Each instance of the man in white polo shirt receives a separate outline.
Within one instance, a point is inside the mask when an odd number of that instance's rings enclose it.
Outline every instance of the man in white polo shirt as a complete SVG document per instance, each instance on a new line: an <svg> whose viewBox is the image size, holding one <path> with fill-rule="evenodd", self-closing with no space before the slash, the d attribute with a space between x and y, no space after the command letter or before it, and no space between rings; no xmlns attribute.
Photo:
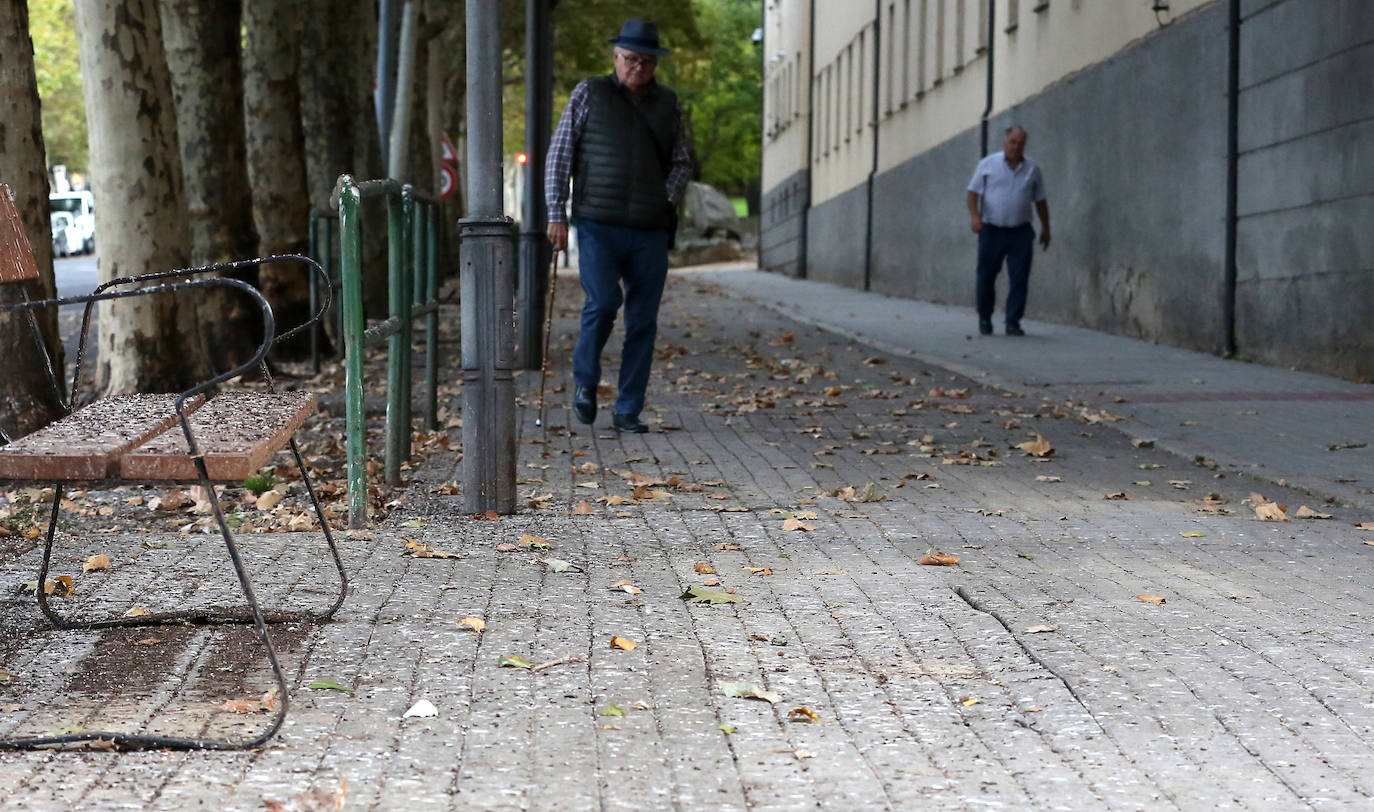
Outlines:
<svg viewBox="0 0 1374 812"><path fill-rule="evenodd" d="M1008 268L1009 286L1005 310L1005 332L1010 336L1025 335L1020 323L1025 310L1035 235L1031 222L1032 204L1041 222L1040 245L1046 250L1050 243L1050 221L1045 187L1039 164L1024 155L1027 133L1020 125L1006 129L1003 151L989 155L980 161L969 184L966 197L972 231L978 235L976 302L981 335L992 334L992 316L996 301L995 281L1005 259Z"/></svg>

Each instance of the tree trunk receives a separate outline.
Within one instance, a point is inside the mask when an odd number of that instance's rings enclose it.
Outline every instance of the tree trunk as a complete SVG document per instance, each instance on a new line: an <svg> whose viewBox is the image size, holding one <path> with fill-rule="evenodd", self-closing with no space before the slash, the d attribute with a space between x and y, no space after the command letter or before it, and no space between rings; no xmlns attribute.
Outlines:
<svg viewBox="0 0 1374 812"><path fill-rule="evenodd" d="M187 266L189 246L171 86L164 54L157 0L83 0L75 6L90 145L90 174L99 221L99 275L102 280ZM98 380L105 393L183 389L202 378L209 364L185 338L194 334L195 308L166 295L101 303Z"/></svg>
<svg viewBox="0 0 1374 812"><path fill-rule="evenodd" d="M50 298L54 291L48 199L49 189L45 166L40 107L25 0L0 0L0 127L0 182L9 184L40 270L41 280L25 285L30 298ZM44 369L43 350L34 342L28 317L18 313L0 314L0 345L6 349L0 359L0 428L13 439L36 429L60 415L61 410ZM56 311L37 313L56 375L62 377L62 346L58 336ZM0 286L0 303L21 299L14 284Z"/></svg>
<svg viewBox="0 0 1374 812"><path fill-rule="evenodd" d="M161 0L164 42L172 81L187 214L191 240L191 263L197 266L246 259L256 256L258 242L252 219L252 203L247 171L240 58L240 0ZM244 297L232 291L213 290L198 300L200 334L217 372L230 370L250 358L262 335L262 314ZM250 283L258 282L256 269L234 275Z"/></svg>
<svg viewBox="0 0 1374 812"><path fill-rule="evenodd" d="M293 0L253 0L244 4L243 20L246 37L243 59L248 174L252 188L253 215L258 234L260 255L306 253L310 202L307 180L298 78L299 51L296 39L298 6ZM273 307L280 332L298 326L309 316L308 278L298 264L263 265L260 272L261 290ZM282 358L302 358L308 351L308 336L303 334L277 350Z"/></svg>
<svg viewBox="0 0 1374 812"><path fill-rule="evenodd" d="M358 34L353 54L351 77L353 91L351 95L352 126L354 134L353 155L353 171L356 178L365 179L386 177L374 99L379 30L377 4L372 1L355 6L353 25ZM362 217L364 236L362 243L363 287L366 314L370 318L387 316L387 221L384 203L375 200L364 203Z"/></svg>

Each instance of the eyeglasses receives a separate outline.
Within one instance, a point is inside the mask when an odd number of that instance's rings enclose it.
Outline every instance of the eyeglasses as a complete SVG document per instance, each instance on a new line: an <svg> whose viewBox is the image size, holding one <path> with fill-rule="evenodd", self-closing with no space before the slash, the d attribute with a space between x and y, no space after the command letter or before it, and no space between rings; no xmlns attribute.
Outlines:
<svg viewBox="0 0 1374 812"><path fill-rule="evenodd" d="M653 56L641 55L623 52L617 55L630 67L635 68L652 68L656 66L657 62L657 58Z"/></svg>

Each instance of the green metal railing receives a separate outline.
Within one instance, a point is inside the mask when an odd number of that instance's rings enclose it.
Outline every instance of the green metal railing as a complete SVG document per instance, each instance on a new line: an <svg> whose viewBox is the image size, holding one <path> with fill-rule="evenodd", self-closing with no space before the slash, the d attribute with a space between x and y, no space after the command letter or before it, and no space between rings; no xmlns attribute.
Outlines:
<svg viewBox="0 0 1374 812"><path fill-rule="evenodd" d="M341 175L332 200L338 209L339 263L342 298L341 333L344 340L348 509L350 529L364 527L367 519L366 417L364 410L364 349L387 342L387 368L384 476L389 485L401 485L401 465L411 452L412 339L414 318L426 317L426 378L425 425L430 431L438 429L437 402L438 285L436 256L439 198L394 180L355 181L350 175ZM382 198L387 206L388 260L388 318L368 326L364 315L362 285L362 202L368 198Z"/></svg>

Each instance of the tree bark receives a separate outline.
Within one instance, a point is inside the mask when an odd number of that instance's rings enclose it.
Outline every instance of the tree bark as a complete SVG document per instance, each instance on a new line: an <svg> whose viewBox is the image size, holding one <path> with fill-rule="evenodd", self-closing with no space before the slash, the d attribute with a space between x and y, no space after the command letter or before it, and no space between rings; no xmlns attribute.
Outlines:
<svg viewBox="0 0 1374 812"><path fill-rule="evenodd" d="M83 0L75 6L90 145L90 173L99 223L99 275L102 280L188 266L189 246L175 118L156 0ZM180 390L203 378L209 363L185 337L194 334L195 308L168 295L101 303L99 317L100 327L97 381L107 394L135 391Z"/></svg>
<svg viewBox="0 0 1374 812"><path fill-rule="evenodd" d="M48 211L49 188L45 165L40 107L25 0L0 0L0 133L0 182L9 184L40 270L41 280L24 288L30 298L48 298L55 292ZM61 409L43 367L43 348L35 343L28 318L18 313L0 314L0 345L6 349L0 357L0 429L13 438L32 432L61 414ZM37 314L54 370L61 379L63 367L62 347L57 330L56 310ZM18 301L21 297L14 284L0 286L0 302Z"/></svg>
<svg viewBox="0 0 1374 812"><path fill-rule="evenodd" d="M243 19L246 41L243 56L244 89L248 175L251 183L254 221L258 232L260 256L307 252L310 199L307 181L298 74L300 51L296 40L298 5L292 0L254 0L244 4ZM299 266L292 264L264 264L260 273L261 291L272 305L280 332L301 324L309 316L308 279ZM308 337L303 334L277 350L282 358L302 358L308 351Z"/></svg>
<svg viewBox="0 0 1374 812"><path fill-rule="evenodd" d="M198 266L256 257L258 240L254 225L246 158L240 30L240 0L161 0L163 36L172 82L187 215L191 241L191 263ZM212 290L198 300L199 332L217 372L234 368L251 357L262 335L262 315L246 298L231 291ZM256 269L234 275L249 283L258 283Z"/></svg>

